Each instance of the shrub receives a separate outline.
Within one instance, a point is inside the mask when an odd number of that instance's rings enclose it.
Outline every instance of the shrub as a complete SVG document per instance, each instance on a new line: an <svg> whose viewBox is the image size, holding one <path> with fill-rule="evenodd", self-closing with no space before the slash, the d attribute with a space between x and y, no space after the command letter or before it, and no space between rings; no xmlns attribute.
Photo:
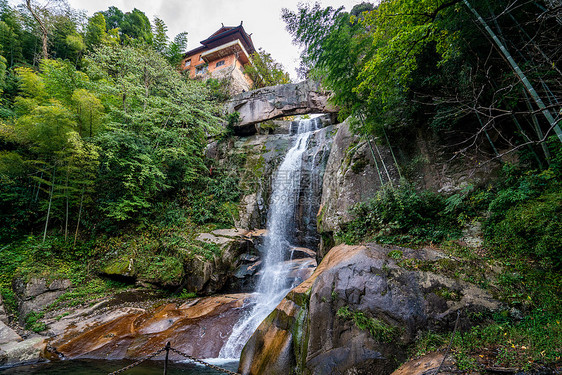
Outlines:
<svg viewBox="0 0 562 375"><path fill-rule="evenodd" d="M352 243L368 239L372 239L382 243L417 244L432 242L440 242L448 238L460 236L460 226L457 221L457 209L447 209L448 203L446 198L438 194L427 191L417 191L413 186L406 184L396 188L387 186L378 192L375 197L367 202L359 204L353 207L352 212L354 219L344 227L338 235L345 242Z"/></svg>
<svg viewBox="0 0 562 375"><path fill-rule="evenodd" d="M389 342L393 340L397 333L397 329L387 324L380 320L366 316L362 311L350 311L348 306L340 308L337 312L337 316L347 320L352 320L357 327L361 330L366 330L378 341L385 342Z"/></svg>
<svg viewBox="0 0 562 375"><path fill-rule="evenodd" d="M31 312L26 316L25 321L25 328L34 332L41 332L47 329L47 325L39 320L44 317L44 312Z"/></svg>
<svg viewBox="0 0 562 375"><path fill-rule="evenodd" d="M562 268L562 196L559 191L555 190L513 206L502 213L501 219L497 220L501 213L495 212L494 219L488 221L486 229L487 243L493 246L494 251L502 255L516 254L530 257L540 262L546 267Z"/></svg>

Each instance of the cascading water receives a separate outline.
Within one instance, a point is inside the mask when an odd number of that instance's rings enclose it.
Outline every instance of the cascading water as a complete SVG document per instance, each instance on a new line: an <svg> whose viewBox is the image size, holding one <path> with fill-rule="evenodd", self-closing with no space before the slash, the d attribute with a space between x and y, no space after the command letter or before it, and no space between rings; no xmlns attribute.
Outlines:
<svg viewBox="0 0 562 375"><path fill-rule="evenodd" d="M301 188L301 178L303 174L303 156L307 149L310 137L317 128L319 122L314 120L299 120L294 143L287 153L274 178L272 186L272 192L267 220L267 226L268 234L265 241L262 253L264 264L261 276L257 286L257 296L254 306L250 312L234 326L232 333L219 354L220 358L238 358L245 343L258 326L294 286L295 281L288 277L289 269L285 262L291 257L291 248L294 243L295 235L295 214L299 199L299 192Z"/></svg>

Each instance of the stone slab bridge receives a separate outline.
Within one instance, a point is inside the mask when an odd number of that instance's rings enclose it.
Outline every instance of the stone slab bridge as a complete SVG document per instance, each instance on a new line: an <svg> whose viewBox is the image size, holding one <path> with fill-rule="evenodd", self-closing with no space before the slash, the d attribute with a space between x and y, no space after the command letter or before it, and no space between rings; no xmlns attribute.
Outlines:
<svg viewBox="0 0 562 375"><path fill-rule="evenodd" d="M227 113L231 114L237 111L240 115L240 121L235 127L235 133L241 135L248 135L256 132L255 124L275 119L280 117L316 113L324 113L335 114L340 110L329 104L328 99L330 96L330 92L323 90L318 82L308 80L294 84L286 84L267 87L242 93L231 98L227 104Z"/></svg>

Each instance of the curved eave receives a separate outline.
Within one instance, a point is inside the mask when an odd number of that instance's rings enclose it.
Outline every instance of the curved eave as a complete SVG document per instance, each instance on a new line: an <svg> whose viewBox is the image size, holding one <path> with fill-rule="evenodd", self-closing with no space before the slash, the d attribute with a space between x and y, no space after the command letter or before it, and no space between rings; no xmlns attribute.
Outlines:
<svg viewBox="0 0 562 375"><path fill-rule="evenodd" d="M239 32L241 37L244 39L244 42L250 50L250 54L251 53L255 52L255 48L252 41L250 36L246 33L242 25L229 29L221 33L216 33L212 36L200 42L203 45L208 45L213 43L220 39L225 38L238 32Z"/></svg>
<svg viewBox="0 0 562 375"><path fill-rule="evenodd" d="M232 41L204 52L201 54L201 58L207 63L232 55L237 55L238 59L243 63L241 64L246 64L250 62L249 54L248 53L240 41L238 39L233 41Z"/></svg>

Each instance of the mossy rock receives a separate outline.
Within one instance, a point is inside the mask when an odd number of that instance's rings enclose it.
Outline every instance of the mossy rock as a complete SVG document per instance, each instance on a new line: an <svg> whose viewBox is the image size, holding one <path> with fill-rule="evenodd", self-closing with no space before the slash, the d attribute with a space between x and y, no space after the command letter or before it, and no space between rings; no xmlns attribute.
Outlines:
<svg viewBox="0 0 562 375"><path fill-rule="evenodd" d="M131 278L135 277L137 272L133 264L133 260L125 258L121 258L117 259L112 259L106 266L101 269L100 273L112 277L120 277Z"/></svg>

